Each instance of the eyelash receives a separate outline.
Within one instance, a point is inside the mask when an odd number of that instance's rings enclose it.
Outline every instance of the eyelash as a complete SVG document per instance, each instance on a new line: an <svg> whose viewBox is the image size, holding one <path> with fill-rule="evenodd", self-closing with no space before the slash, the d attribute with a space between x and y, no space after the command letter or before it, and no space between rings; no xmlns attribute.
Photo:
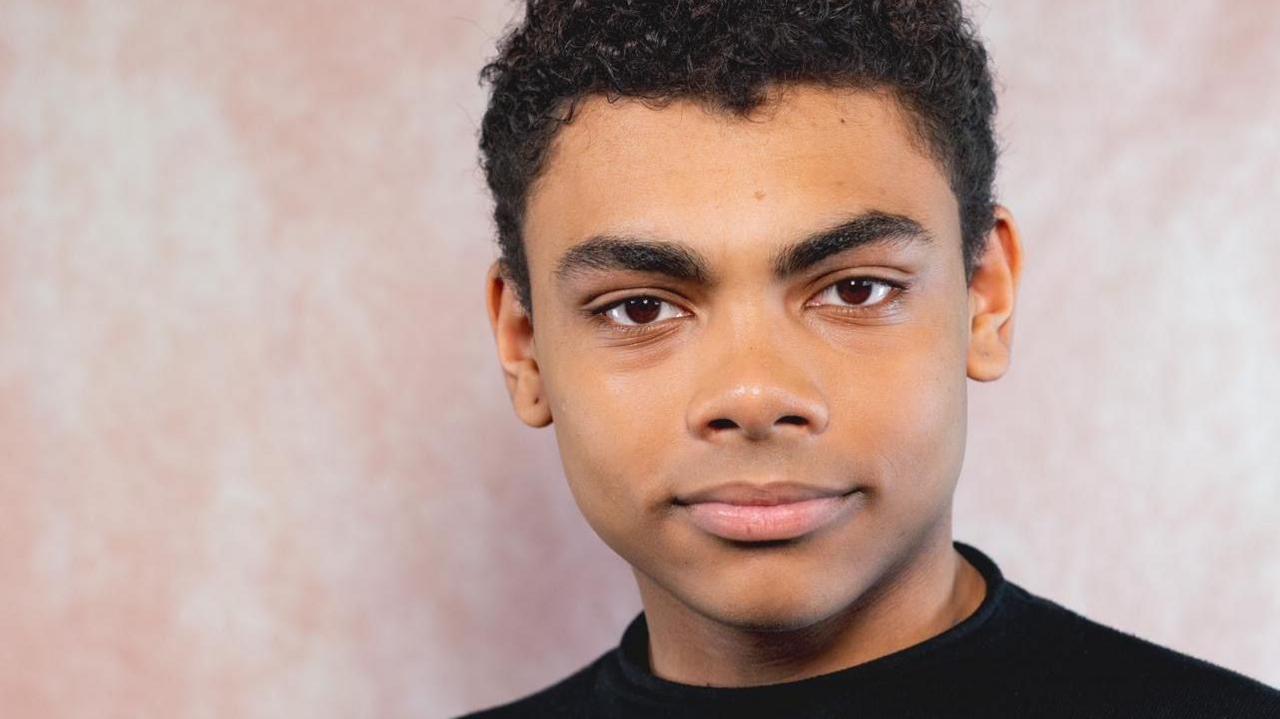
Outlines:
<svg viewBox="0 0 1280 719"><path fill-rule="evenodd" d="M899 302L902 296L909 291L909 284L877 277L863 276L852 276L840 279L822 288L815 296L820 296L843 283L860 281L881 284L890 287L886 297L873 305L831 305L843 314L865 314ZM620 299L596 309L585 311L589 318L609 331L625 337L632 337L645 335L655 331L654 326L666 324L666 320L637 325L620 325L608 319L607 312L629 301L647 298L671 305L675 304L652 295L639 294Z"/></svg>

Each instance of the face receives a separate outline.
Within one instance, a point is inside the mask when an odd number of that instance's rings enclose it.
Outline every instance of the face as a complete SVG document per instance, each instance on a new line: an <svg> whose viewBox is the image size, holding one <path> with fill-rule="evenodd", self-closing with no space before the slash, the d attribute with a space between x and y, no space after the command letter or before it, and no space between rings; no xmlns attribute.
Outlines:
<svg viewBox="0 0 1280 719"><path fill-rule="evenodd" d="M969 287L965 282L957 201L939 164L927 154L898 105L885 93L791 86L747 120L715 114L684 100L657 110L632 101L589 100L556 138L545 172L529 194L525 230L534 320L529 323L495 269L490 273L490 313L516 409L530 425L553 424L572 494L591 527L632 566L647 598L654 593L729 626L789 628L810 625L853 605L934 538L949 534L951 501L965 446L966 376L989 380L1004 370L1008 307L1008 258L1001 287L987 266ZM826 496L815 516L734 517L724 505L689 503L691 496L733 483L752 488L788 482Z"/></svg>

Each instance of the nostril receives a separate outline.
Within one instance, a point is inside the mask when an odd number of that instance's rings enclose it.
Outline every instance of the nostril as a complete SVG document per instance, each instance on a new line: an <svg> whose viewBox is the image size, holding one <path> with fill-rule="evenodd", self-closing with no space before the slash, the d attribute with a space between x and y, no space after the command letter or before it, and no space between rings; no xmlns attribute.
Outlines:
<svg viewBox="0 0 1280 719"><path fill-rule="evenodd" d="M780 423L793 424L803 426L809 424L803 417L792 415L782 417L778 420Z"/></svg>
<svg viewBox="0 0 1280 719"><path fill-rule="evenodd" d="M710 423L710 426L715 429L731 429L738 426L731 420L722 418L714 420Z"/></svg>

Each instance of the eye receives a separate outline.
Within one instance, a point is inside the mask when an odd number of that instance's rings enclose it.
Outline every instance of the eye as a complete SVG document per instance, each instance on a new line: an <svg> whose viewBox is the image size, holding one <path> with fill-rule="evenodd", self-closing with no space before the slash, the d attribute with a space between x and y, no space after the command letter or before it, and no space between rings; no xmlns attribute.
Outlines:
<svg viewBox="0 0 1280 719"><path fill-rule="evenodd" d="M593 314L611 320L612 324L623 327L640 327L653 324L661 320L682 316L684 314L677 313L673 304L651 296L638 296L628 298L596 310Z"/></svg>
<svg viewBox="0 0 1280 719"><path fill-rule="evenodd" d="M829 299L835 302L816 302L816 304L828 304L856 308L870 308L882 303L896 290L903 290L902 285L884 280L866 277L854 277L841 280L827 287L817 296L816 300Z"/></svg>

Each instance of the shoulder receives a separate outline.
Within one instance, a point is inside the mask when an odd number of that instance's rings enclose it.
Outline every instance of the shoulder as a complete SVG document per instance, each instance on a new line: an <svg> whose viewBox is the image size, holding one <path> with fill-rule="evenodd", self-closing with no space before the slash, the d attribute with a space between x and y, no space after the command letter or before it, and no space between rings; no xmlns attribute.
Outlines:
<svg viewBox="0 0 1280 719"><path fill-rule="evenodd" d="M505 719L509 717L553 717L557 719L582 716L589 699L590 692L595 683L600 667L610 654L606 653L590 664L552 685L522 698L506 703L467 714L456 719Z"/></svg>
<svg viewBox="0 0 1280 719"><path fill-rule="evenodd" d="M1089 697L1101 707L1141 707L1143 716L1162 706L1177 711L1176 716L1280 716L1280 692L1244 675L1096 622L1045 598L1039 597L1013 584L1007 584L1016 636L1007 637L1003 644L1010 674L1034 686L1054 687L1056 695L1072 694Z"/></svg>

